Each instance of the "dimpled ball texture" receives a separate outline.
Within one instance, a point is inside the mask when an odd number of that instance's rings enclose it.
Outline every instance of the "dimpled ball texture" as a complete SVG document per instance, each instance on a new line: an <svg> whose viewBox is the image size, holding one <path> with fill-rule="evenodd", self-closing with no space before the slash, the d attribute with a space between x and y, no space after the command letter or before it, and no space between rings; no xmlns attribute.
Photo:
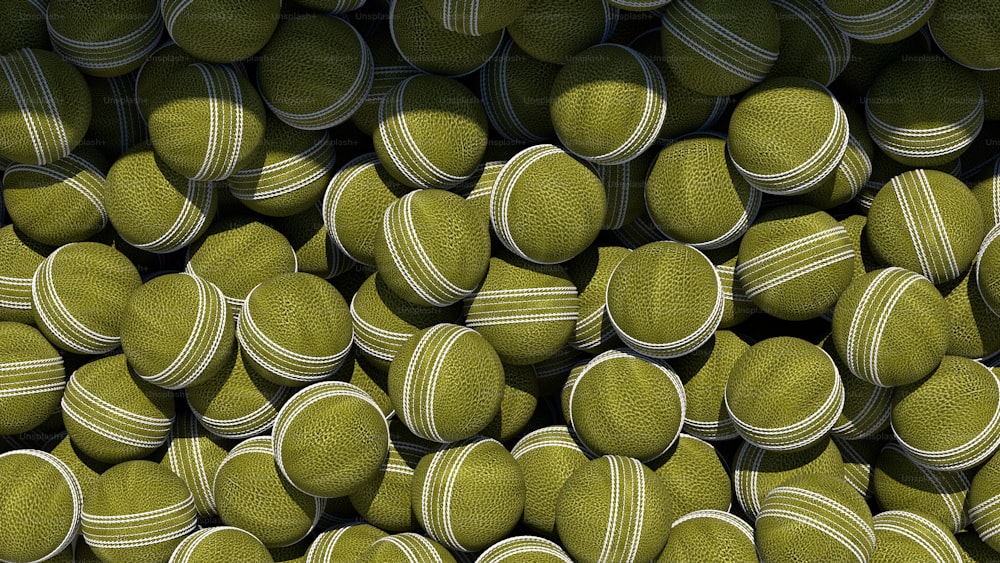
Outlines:
<svg viewBox="0 0 1000 563"><path fill-rule="evenodd" d="M855 0L823 0L823 5L831 19L850 37L867 43L884 44L899 41L917 32L930 17L936 4L936 0L904 0L900 1L886 0L869 1Z"/></svg>
<svg viewBox="0 0 1000 563"><path fill-rule="evenodd" d="M662 563L685 561L695 562L704 558L716 561L753 561L759 558L756 549L753 530L749 524L728 512L716 510L698 510L690 513L676 520L672 523L666 546L656 561Z"/></svg>
<svg viewBox="0 0 1000 563"><path fill-rule="evenodd" d="M93 76L110 77L123 75L138 68L159 43L164 31L158 2L154 0L115 0L103 2L99 6L68 0L51 0L47 7L47 25L55 52L84 72ZM109 13L117 15L112 18L106 17Z"/></svg>
<svg viewBox="0 0 1000 563"><path fill-rule="evenodd" d="M468 75L483 66L494 54L502 41L503 29L478 35L463 34L449 29L438 20L432 12L427 9L425 0L392 0L389 4L389 25L392 41L400 55L409 65L423 72L436 75L454 77Z"/></svg>
<svg viewBox="0 0 1000 563"><path fill-rule="evenodd" d="M1000 59L997 55L998 45L995 35L985 30L994 29L1000 19L1000 13L995 6L989 4L978 6L974 10L968 0L938 0L928 23L928 29L936 45L950 58L965 67L977 70L1000 70Z"/></svg>
<svg viewBox="0 0 1000 563"><path fill-rule="evenodd" d="M591 46L603 43L608 39L618 24L619 10L610 4L599 0L552 0L545 2L531 2L518 18L506 27L515 44L530 56L541 61L563 65L573 55Z"/></svg>
<svg viewBox="0 0 1000 563"><path fill-rule="evenodd" d="M568 426L554 425L541 428L527 434L514 445L511 452L521 469L525 480L525 501L523 523L531 530L544 536L552 536L555 531L556 507L559 494L566 481L578 467L585 464L595 456L590 452L585 451Z"/></svg>
<svg viewBox="0 0 1000 563"><path fill-rule="evenodd" d="M187 52L200 59L212 62L231 63L244 59L261 50L273 34L280 18L281 0L165 0L159 3L164 24L171 39Z"/></svg>
<svg viewBox="0 0 1000 563"><path fill-rule="evenodd" d="M273 558L261 541L248 532L231 526L218 526L201 529L187 536L175 549L170 558L169 563L193 563L204 561L227 559L249 563L273 563Z"/></svg>
<svg viewBox="0 0 1000 563"><path fill-rule="evenodd" d="M43 423L50 414L56 411L66 384L66 371L63 358L38 330L31 326L13 322L0 321L0 418L0 435L16 434L28 431Z"/></svg>

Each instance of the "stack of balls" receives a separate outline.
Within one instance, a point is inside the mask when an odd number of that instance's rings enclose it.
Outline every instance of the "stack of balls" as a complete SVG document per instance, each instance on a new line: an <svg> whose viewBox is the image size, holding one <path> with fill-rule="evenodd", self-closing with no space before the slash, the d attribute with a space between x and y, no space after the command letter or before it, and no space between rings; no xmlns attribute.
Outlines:
<svg viewBox="0 0 1000 563"><path fill-rule="evenodd" d="M0 562L504 562L1000 561L1000 8L963 0L2 0L0 24Z"/></svg>

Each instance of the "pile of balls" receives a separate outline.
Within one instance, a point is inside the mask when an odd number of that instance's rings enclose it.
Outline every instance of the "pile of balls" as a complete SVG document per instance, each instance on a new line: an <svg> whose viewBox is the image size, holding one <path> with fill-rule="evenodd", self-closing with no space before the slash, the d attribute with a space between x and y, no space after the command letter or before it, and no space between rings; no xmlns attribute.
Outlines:
<svg viewBox="0 0 1000 563"><path fill-rule="evenodd" d="M482 562L1000 561L1000 127L1000 8L996 2L923 0L3 0L0 24L0 562Z"/></svg>

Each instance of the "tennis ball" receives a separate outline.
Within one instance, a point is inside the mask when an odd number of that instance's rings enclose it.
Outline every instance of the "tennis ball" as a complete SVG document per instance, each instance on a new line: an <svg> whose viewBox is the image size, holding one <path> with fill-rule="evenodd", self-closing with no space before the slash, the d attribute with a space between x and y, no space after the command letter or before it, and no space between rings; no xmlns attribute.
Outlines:
<svg viewBox="0 0 1000 563"><path fill-rule="evenodd" d="M7 321L33 325L35 321L32 313L33 301L31 290L32 277L39 266L53 249L31 239L22 231L13 225L8 225L0 228L0 321Z"/></svg>
<svg viewBox="0 0 1000 563"><path fill-rule="evenodd" d="M47 25L54 51L86 74L102 77L121 76L140 67L147 56L155 50L163 34L163 25L158 2L154 0L115 0L102 3L99 7L67 0L49 0L47 10ZM112 13L116 17L106 17Z"/></svg>
<svg viewBox="0 0 1000 563"><path fill-rule="evenodd" d="M215 216L218 204L217 191L220 187L214 182L189 179L171 169L149 143L143 143L133 148L115 162L109 171L104 196L108 216L117 233L132 246L146 251L163 254L172 252L188 246L206 232ZM135 185L144 186L141 192L136 192Z"/></svg>
<svg viewBox="0 0 1000 563"><path fill-rule="evenodd" d="M704 344L690 353L671 360L670 365L683 383L686 406L683 431L699 439L713 441L729 440L739 435L724 405L724 395L730 373L742 355L751 346L734 333L726 330L718 330Z"/></svg>
<svg viewBox="0 0 1000 563"><path fill-rule="evenodd" d="M43 451L26 449L0 454L0 523L5 531L0 542L0 556L4 561L19 562L41 561L49 559L62 551L75 540L80 528L80 520L83 507L83 494L78 480L67 466L56 457Z"/></svg>
<svg viewBox="0 0 1000 563"><path fill-rule="evenodd" d="M902 268L893 267L872 271L855 279L838 300L833 317L833 341L840 356L855 376L872 384L888 387L910 384L924 378L937 368L947 349L949 333L949 316L944 298L927 278ZM919 336L912 332L912 326L923 326Z"/></svg>
<svg viewBox="0 0 1000 563"><path fill-rule="evenodd" d="M313 130L325 129L343 123L361 106L371 87L374 75L374 64L370 50L358 32L345 20L320 14L298 15L284 20L259 55L258 80L262 96L271 111L282 121L295 128Z"/></svg>
<svg viewBox="0 0 1000 563"><path fill-rule="evenodd" d="M827 337L819 345L836 363L845 391L845 400L844 407L836 424L831 430L832 435L848 440L861 440L871 437L888 428L891 409L892 388L877 385L850 374L850 370L837 351L832 337Z"/></svg>
<svg viewBox="0 0 1000 563"><path fill-rule="evenodd" d="M487 35L500 31L516 19L531 4L530 0L491 1L471 0L455 3L445 0L423 0L423 6L430 15L447 30L464 35L475 36Z"/></svg>
<svg viewBox="0 0 1000 563"><path fill-rule="evenodd" d="M739 240L753 222L760 208L762 192L752 186L742 177L726 151L726 138L714 135L694 135L682 137L659 152L646 180L645 199L648 212L655 225L669 238L702 249L718 248Z"/></svg>
<svg viewBox="0 0 1000 563"><path fill-rule="evenodd" d="M911 384L898 387L894 393L891 419L893 432L900 444L917 462L942 471L955 471L968 469L985 461L1000 445L1000 375L979 363L963 357L945 356L936 370L925 379Z"/></svg>
<svg viewBox="0 0 1000 563"><path fill-rule="evenodd" d="M514 256L502 254L491 257L487 275L475 293L464 299L465 325L481 334L494 349L503 363L515 365L533 364L551 357L569 342L579 316L579 294L564 268L558 265L543 266L531 263Z"/></svg>
<svg viewBox="0 0 1000 563"><path fill-rule="evenodd" d="M389 430L388 453L375 474L349 496L350 503L366 521L382 530L395 533L417 530L417 523L413 515L410 494L414 471L421 458L430 451L434 443L417 436L410 431L398 417L389 421Z"/></svg>
<svg viewBox="0 0 1000 563"><path fill-rule="evenodd" d="M903 511L886 511L873 516L873 524L876 540L876 546L871 561L875 562L912 561L928 558L941 561L963 561L955 536L935 520L913 512Z"/></svg>
<svg viewBox="0 0 1000 563"><path fill-rule="evenodd" d="M101 154L91 147L81 146L76 152L46 165L14 163L3 172L4 203L11 221L29 237L44 244L56 246L89 239L102 230L109 220L106 205L107 188L105 180L109 165Z"/></svg>
<svg viewBox="0 0 1000 563"><path fill-rule="evenodd" d="M258 285L247 295L246 302L237 321L236 333L247 367L276 384L298 387L326 379L343 366L352 343L351 319L347 303L336 289L326 281L314 275L302 273L288 273L274 276Z"/></svg>
<svg viewBox="0 0 1000 563"><path fill-rule="evenodd" d="M324 222L322 212L318 205L313 205L302 212L291 216L273 219L273 226L291 243L296 255L297 271L314 275L326 279L337 277L347 272L357 264L345 255L331 240Z"/></svg>
<svg viewBox="0 0 1000 563"><path fill-rule="evenodd" d="M792 451L804 448L823 438L836 423L842 411L845 399L844 389L836 364L825 351L810 342L794 337L780 336L763 340L750 347L734 365L725 389L725 404L738 432L749 442L764 449L780 451ZM782 404L785 408L773 408Z"/></svg>
<svg viewBox="0 0 1000 563"><path fill-rule="evenodd" d="M677 375L663 362L650 361L628 349L607 351L590 360L582 370L568 381L563 391L563 411L568 424L585 446L598 455L616 455L636 458L642 461L650 461L663 456L678 439L685 417L686 401L683 385Z"/></svg>
<svg viewBox="0 0 1000 563"><path fill-rule="evenodd" d="M1000 227L993 227L983 242L973 269L976 279L976 285L981 295L983 302L987 304L994 314L1000 315L1000 278L997 274L1000 270L1000 243L996 242L1000 239Z"/></svg>
<svg viewBox="0 0 1000 563"><path fill-rule="evenodd" d="M953 176L933 170L918 169L895 176L878 192L869 211L866 236L874 256L879 262L908 269L922 274L936 284L957 280L970 269L987 229L984 215L977 201L965 184ZM901 233L901 226L905 228L906 236Z"/></svg>
<svg viewBox="0 0 1000 563"><path fill-rule="evenodd" d="M850 485L867 499L873 498L872 479L874 467L879 451L884 442L877 433L874 437L855 440L846 440L834 435L833 439L841 453L844 465L844 478Z"/></svg>
<svg viewBox="0 0 1000 563"><path fill-rule="evenodd" d="M219 466L214 478L213 490L219 515L224 523L244 530L254 535L268 548L291 546L304 538L314 529L325 506L325 499L308 495L296 489L279 471L270 436L260 436L245 440L233 448Z"/></svg>
<svg viewBox="0 0 1000 563"><path fill-rule="evenodd" d="M615 44L603 44L588 48L570 57L556 75L550 93L550 107L552 123L559 139L570 152L586 160L605 165L623 164L641 154L655 142L666 114L667 96L665 82L653 63L644 55L628 47Z"/></svg>
<svg viewBox="0 0 1000 563"><path fill-rule="evenodd" d="M713 509L727 512L732 506L732 484L727 468L715 448L710 444L695 437L684 434L680 434L677 440L663 456L652 461L649 466L661 479L668 493L671 516L669 522L676 522L679 518L696 511Z"/></svg>
<svg viewBox="0 0 1000 563"><path fill-rule="evenodd" d="M769 1L755 0L735 6L724 0L674 0L663 9L662 26L662 47L669 66L675 76L685 87L705 95L724 96L737 94L763 81L779 57L781 30L777 12Z"/></svg>
<svg viewBox="0 0 1000 563"><path fill-rule="evenodd" d="M237 351L230 355L227 362L218 373L199 385L185 389L185 398L193 414L206 429L218 436L230 439L241 439L265 433L272 427L279 410L293 393L293 388L276 385L246 367L242 353Z"/></svg>
<svg viewBox="0 0 1000 563"><path fill-rule="evenodd" d="M1000 486L1000 457L994 455L988 462L977 470L972 480L967 500L968 512L972 524L981 540L994 549L1000 545L997 536L997 524L998 514L996 506L998 486Z"/></svg>
<svg viewBox="0 0 1000 563"><path fill-rule="evenodd" d="M666 544L670 526L669 493L658 475L635 459L618 456L604 456L579 466L566 481L560 491L556 506L556 527L560 540L567 551L575 560L648 561L657 556Z"/></svg>
<svg viewBox="0 0 1000 563"><path fill-rule="evenodd" d="M200 59L218 63L231 63L247 58L261 50L272 36L279 21L281 0L201 0L197 2L181 0L163 0L160 7L164 23L171 39L187 52Z"/></svg>
<svg viewBox="0 0 1000 563"><path fill-rule="evenodd" d="M34 304L33 314L36 325L55 346L63 350L86 354L103 354L119 347L121 322L127 299L142 283L135 268L124 255L109 246L92 242L80 242L65 245L52 252L39 266L32 279L31 287Z"/></svg>
<svg viewBox="0 0 1000 563"><path fill-rule="evenodd" d="M220 64L194 63L174 72L163 85L158 102L147 116L151 143L162 160L177 173L190 179L208 181L226 179L237 171L250 166L254 155L264 141L266 109L253 84L232 67Z"/></svg>
<svg viewBox="0 0 1000 563"><path fill-rule="evenodd" d="M525 501L525 483L521 469L510 453L498 441L478 436L441 446L424 456L416 467L411 488L411 501L417 521L430 536L451 549L464 552L482 550L507 536L521 518Z"/></svg>
<svg viewBox="0 0 1000 563"><path fill-rule="evenodd" d="M883 510L908 510L936 519L954 533L969 525L969 515L965 508L971 481L963 471L941 471L916 463L898 443L891 442L882 448L876 461L872 478L872 488L879 507Z"/></svg>
<svg viewBox="0 0 1000 563"><path fill-rule="evenodd" d="M820 316L831 308L853 279L855 254L851 238L845 228L827 213L808 206L792 204L777 207L761 214L741 240L735 273L755 305L768 314L786 320L805 320Z"/></svg>
<svg viewBox="0 0 1000 563"><path fill-rule="evenodd" d="M601 229L606 213L606 194L600 179L594 171L558 147L547 143L526 148L509 159L498 174L490 200L490 213L491 223L500 240L507 249L524 259L541 264L553 264L567 261L585 250L595 240ZM552 209L558 209L560 213L552 213Z"/></svg>
<svg viewBox="0 0 1000 563"><path fill-rule="evenodd" d="M757 307L747 292L742 281L736 274L736 268L738 261L739 242L735 242L727 246L713 250L706 251L706 255L711 259L719 276L723 291L723 298L724 304L722 318L719 325L720 329L732 328L743 322L759 311Z"/></svg>
<svg viewBox="0 0 1000 563"><path fill-rule="evenodd" d="M591 353L600 353L616 347L620 342L608 317L606 308L608 283L615 268L631 251L626 248L618 246L602 246L594 245L569 262L567 268L570 278L579 290L580 304L580 312L570 343L574 348Z"/></svg>
<svg viewBox="0 0 1000 563"><path fill-rule="evenodd" d="M288 240L273 228L259 221L254 216L242 215L214 221L205 235L187 248L185 271L213 283L221 289L230 307L234 312L242 307L250 291L259 284L276 275L297 272L297 265L295 252Z"/></svg>
<svg viewBox="0 0 1000 563"><path fill-rule="evenodd" d="M409 338L419 331L441 323L457 322L461 312L457 305L446 307L426 307L414 305L404 300L391 291L378 274L371 274L364 282L354 295L350 304L355 340L360 356L369 361L376 370L387 372L392 361Z"/></svg>
<svg viewBox="0 0 1000 563"><path fill-rule="evenodd" d="M512 40L506 40L495 54L480 71L479 80L481 98L491 125L504 138L513 142L538 143L546 142L555 136L549 104L549 91L560 69L558 64L542 61L528 55Z"/></svg>
<svg viewBox="0 0 1000 563"><path fill-rule="evenodd" d="M231 526L218 526L199 530L187 536L177 546L171 555L168 563L194 563L223 559L236 560L248 563L273 563L273 559L267 549L261 541L248 532Z"/></svg>
<svg viewBox="0 0 1000 563"><path fill-rule="evenodd" d="M386 532L369 524L352 524L328 530L319 535L310 545L304 559L304 563L320 563L328 561L346 560L365 551L378 540L390 536Z"/></svg>
<svg viewBox="0 0 1000 563"><path fill-rule="evenodd" d="M374 32L363 34L370 49L374 68L372 85L360 107L351 115L350 120L359 130L369 136L373 135L378 125L378 108L382 100L389 91L404 79L421 72L407 62L395 47L388 24L380 23Z"/></svg>
<svg viewBox="0 0 1000 563"><path fill-rule="evenodd" d="M456 559L444 546L433 540L415 533L404 533L389 536L376 541L369 548L358 555L357 563L378 563L386 561L398 561L402 563L422 563L426 561L433 561L443 563L456 563Z"/></svg>
<svg viewBox="0 0 1000 563"><path fill-rule="evenodd" d="M476 34L466 34L448 28L447 23L442 23L428 7L432 0L392 0L388 12L390 31L393 43L400 54L409 64L426 73L452 77L470 74L484 65L496 52L502 41L503 32L502 25L493 31ZM525 4L524 0L515 0L507 2L493 2L497 7L513 7L518 4ZM489 10L480 10L476 12L487 16ZM451 7L451 3L436 2Z"/></svg>
<svg viewBox="0 0 1000 563"><path fill-rule="evenodd" d="M417 332L404 343L389 368L388 392L397 414L410 430L419 437L437 442L447 443L469 438L483 430L498 414L503 396L505 376L500 358L484 337L472 329L452 324L442 323Z"/></svg>
<svg viewBox="0 0 1000 563"><path fill-rule="evenodd" d="M209 432L199 423L193 414L186 412L178 415L172 428L166 454L161 463L184 481L192 493L197 514L200 519L207 519L217 515L214 496L212 490L212 482L217 469L228 453L230 444Z"/></svg>
<svg viewBox="0 0 1000 563"><path fill-rule="evenodd" d="M936 0L907 0L899 1L881 0L870 2L854 0L823 0L823 6L833 22L849 36L865 42L881 44L897 42L915 33L928 21L936 4Z"/></svg>
<svg viewBox="0 0 1000 563"><path fill-rule="evenodd" d="M619 229L643 216L645 208L644 192L647 176L656 155L654 150L648 150L625 163L614 165L593 164L593 167L604 185L606 193L606 210L601 230L614 230Z"/></svg>
<svg viewBox="0 0 1000 563"><path fill-rule="evenodd" d="M456 80L440 76L420 74L406 78L389 91L379 105L378 127L373 135L374 148L382 165L398 181L413 188L453 188L469 178L485 153L487 141L488 119L482 103L473 92Z"/></svg>
<svg viewBox="0 0 1000 563"><path fill-rule="evenodd" d="M934 167L953 160L965 152L982 129L984 121L984 102L982 90L972 72L942 58L929 56L904 59L884 69L869 89L865 99L865 111L869 130L874 141L888 156L906 165L916 167Z"/></svg>
<svg viewBox="0 0 1000 563"><path fill-rule="evenodd" d="M875 550L876 542L871 511L859 494L839 476L825 475L804 475L788 481L771 491L763 500L755 522L755 534L758 550L763 561L807 559L818 553L833 560L869 561Z"/></svg>
<svg viewBox="0 0 1000 563"><path fill-rule="evenodd" d="M656 561L660 563L683 562L693 562L705 560L722 561L752 561L759 558L756 549L753 530L749 524L737 517L724 511L707 509L692 512L674 521L672 525L666 546Z"/></svg>
<svg viewBox="0 0 1000 563"><path fill-rule="evenodd" d="M928 30L935 43L949 58L967 68L978 70L1000 70L1000 57L996 56L1000 45L991 30L995 30L1000 21L1000 13L991 5L980 6L961 0L940 0L934 3L934 8L928 21Z"/></svg>
<svg viewBox="0 0 1000 563"><path fill-rule="evenodd" d="M0 53L5 53L22 48L51 49L46 20L47 4L35 0L14 0L6 5L4 11L0 17L0 25L6 31L0 41Z"/></svg>
<svg viewBox="0 0 1000 563"><path fill-rule="evenodd" d="M30 431L42 424L49 415L57 410L66 384L66 375L62 357L38 330L30 326L18 323L2 321L0 325L0 410L0 434L7 435Z"/></svg>
<svg viewBox="0 0 1000 563"><path fill-rule="evenodd" d="M105 78L99 77L85 77L91 93L92 103L92 120L86 137L96 143L97 147L108 159L116 159L132 146L148 139L148 129L140 111L136 93L136 71L122 76Z"/></svg>
<svg viewBox="0 0 1000 563"><path fill-rule="evenodd" d="M78 70L55 53L38 49L22 48L0 55L0 66L5 78L0 85L0 156L19 163L45 165L67 157L81 142L91 122L91 96L85 80Z"/></svg>
<svg viewBox="0 0 1000 563"><path fill-rule="evenodd" d="M388 426L379 407L364 391L347 383L336 381L317 383L299 391L284 404L274 424L274 456L281 474L297 489L315 497L343 497L357 490L376 474L388 451Z"/></svg>
<svg viewBox="0 0 1000 563"><path fill-rule="evenodd" d="M608 283L607 308L609 318L619 336L629 347L642 354L657 358L671 358L691 352L710 338L720 321L723 308L723 297L721 283L713 265L700 251L676 242L658 242L645 245L633 251L617 265Z"/></svg>
<svg viewBox="0 0 1000 563"><path fill-rule="evenodd" d="M333 174L336 151L329 133L325 131L307 131L294 128L277 119L273 113L267 113L265 135L259 150L242 169L229 176L226 181L231 193L247 207L255 212L270 216L285 217L302 212L312 207L322 196Z"/></svg>
<svg viewBox="0 0 1000 563"><path fill-rule="evenodd" d="M540 563L569 563L573 561L565 551L557 544L544 538L532 536L512 536L496 543L480 554L476 561L478 563L514 563L530 561Z"/></svg>
<svg viewBox="0 0 1000 563"><path fill-rule="evenodd" d="M443 307L456 303L474 292L486 273L489 263L491 245L488 225L461 196L442 190L428 189L410 192L388 206L384 214L382 235L375 242L375 261L380 277L391 290L402 298L416 305Z"/></svg>
<svg viewBox="0 0 1000 563"><path fill-rule="evenodd" d="M727 149L735 167L751 185L765 192L780 195L803 193L815 188L837 170L846 152L849 140L849 125L846 114L837 99L823 85L808 79L788 76L769 79L750 91L737 103L729 123Z"/></svg>
<svg viewBox="0 0 1000 563"><path fill-rule="evenodd" d="M793 478L805 475L829 475L839 478L845 477L845 465L838 447L830 438L823 438L807 448L792 452L768 450L758 447L748 442L742 442L737 449L733 464L732 480L737 501L745 513L752 518L757 516L761 509L761 503L772 490Z"/></svg>
<svg viewBox="0 0 1000 563"><path fill-rule="evenodd" d="M567 426L549 426L534 431L521 438L510 451L523 473L526 492L523 519L524 524L533 531L551 537L555 531L556 506L559 493L566 481L576 469L594 457L592 453L586 452Z"/></svg>
<svg viewBox="0 0 1000 563"><path fill-rule="evenodd" d="M170 80L173 73L190 65L201 61L184 50L172 41L166 41L150 54L136 72L134 92L135 101L141 116L147 123L153 109L162 102L162 98L164 87Z"/></svg>
<svg viewBox="0 0 1000 563"><path fill-rule="evenodd" d="M618 25L619 9L601 0L551 0L544 2L532 2L522 11L520 16L506 27L514 43L528 55L540 61L563 65L572 56L589 47L607 41Z"/></svg>
<svg viewBox="0 0 1000 563"><path fill-rule="evenodd" d="M833 208L853 200L862 192L873 173L873 158L877 149L868 132L866 124L861 114L845 106L849 129L848 144L843 158L834 172L812 189L795 197L795 201L823 209Z"/></svg>
<svg viewBox="0 0 1000 563"><path fill-rule="evenodd" d="M809 0L778 0L773 3L780 25L780 35L779 58L768 75L773 76L798 76L813 80L828 87L839 75L849 62L851 51L849 38L834 22L824 10L821 2Z"/></svg>
<svg viewBox="0 0 1000 563"><path fill-rule="evenodd" d="M174 550L186 536L195 531L197 523L193 496L183 481L167 469L146 459L120 463L107 470L88 491L83 503L81 531L84 539L102 561L167 561Z"/></svg>

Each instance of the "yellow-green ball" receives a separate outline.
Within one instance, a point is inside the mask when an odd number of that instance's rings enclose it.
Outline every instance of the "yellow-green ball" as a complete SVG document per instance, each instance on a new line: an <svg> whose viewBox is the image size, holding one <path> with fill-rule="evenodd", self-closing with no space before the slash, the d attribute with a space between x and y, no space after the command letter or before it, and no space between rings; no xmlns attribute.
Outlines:
<svg viewBox="0 0 1000 563"><path fill-rule="evenodd" d="M102 3L99 8L92 4L76 2L72 0L49 0L47 10L47 24L54 51L85 73L95 76L106 77L120 76L139 68L147 56L155 50L163 34L163 22L157 0L115 0ZM116 17L106 17L112 13Z"/></svg>
<svg viewBox="0 0 1000 563"><path fill-rule="evenodd" d="M261 50L273 34L280 18L281 0L201 0L194 2L179 0L163 0L160 6L164 24L171 38L186 51L199 59L220 63L231 63L247 58Z"/></svg>

